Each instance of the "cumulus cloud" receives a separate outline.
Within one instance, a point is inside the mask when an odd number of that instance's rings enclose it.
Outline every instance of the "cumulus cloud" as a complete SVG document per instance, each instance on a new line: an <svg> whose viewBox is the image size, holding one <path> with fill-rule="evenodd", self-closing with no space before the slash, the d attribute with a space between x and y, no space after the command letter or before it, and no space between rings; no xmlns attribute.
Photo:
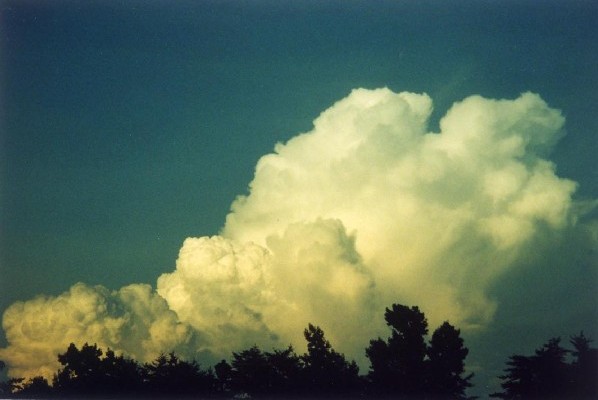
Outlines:
<svg viewBox="0 0 598 400"><path fill-rule="evenodd" d="M157 291L167 301L170 308L175 311L181 320L187 322L195 329L205 333L216 348L221 354L249 343L266 340L276 340L276 336L263 321L263 309L272 301L269 286L269 255L265 249L253 244L239 245L221 237L187 238L180 251L175 272L168 274L164 274L158 279Z"/></svg>
<svg viewBox="0 0 598 400"><path fill-rule="evenodd" d="M175 270L158 278L156 293L145 285L132 285L115 292L79 284L57 298L38 298L11 306L2 320L10 346L0 350L0 358L7 360L13 375L47 374L56 368L55 357L70 342L96 342L145 360L160 351L176 350L191 357L201 356L213 360L254 344L267 348L291 344L303 348L302 329L310 322L321 325L335 347L365 364L363 351L368 339L384 333L383 308L395 302L420 305L434 327L445 319L467 330L483 327L491 321L498 305L488 293L494 282L521 264L521 256L547 233L573 227L577 209L572 199L576 184L555 174L555 165L546 158L562 134L564 119L560 111L550 108L537 94L525 93L513 100L490 100L475 95L455 104L440 121L440 132L429 132L428 124L433 102L426 94L395 93L387 89L370 90L357 89L318 116L311 131L298 135L259 160L247 195L235 199L220 236L187 239L181 248Z"/></svg>
<svg viewBox="0 0 598 400"><path fill-rule="evenodd" d="M60 366L57 360L57 354L63 353L71 342L81 345L86 342L97 344L105 349L109 347L117 352L128 354L141 361L149 361L166 349L175 349L183 354L188 354L188 347L196 347L199 342L195 332L179 322L175 313L169 309L164 299L156 295L150 285L135 284L124 287L117 291L111 291L101 286L88 286L82 283L76 283L66 292L56 297L40 297L24 302L16 302L6 310L3 317L3 326L9 346L0 350L0 358L9 364L11 376L43 376L50 379Z"/></svg>
<svg viewBox="0 0 598 400"><path fill-rule="evenodd" d="M496 305L484 293L493 278L507 270L514 259L540 228L562 228L568 221L575 183L555 176L555 166L544 158L561 135L564 119L559 111L550 108L537 94L525 93L515 100L490 100L475 95L455 104L441 120L439 133L428 132L427 122L432 110L432 101L426 94L394 93L388 89L370 90L358 89L321 114L314 122L314 129L276 146L275 153L260 158L248 196L240 196L234 203L223 230L224 235L242 242L253 241L267 246L266 237L283 232L287 224L319 218L338 218L356 237L356 249L373 275L384 304L399 300L423 306L434 323L445 317L468 327L483 324L491 319Z"/></svg>
<svg viewBox="0 0 598 400"><path fill-rule="evenodd" d="M158 292L183 321L207 336L214 354L226 358L232 350L238 350L256 344L269 348L295 343L301 347L302 332L309 322L316 321L329 328L339 346L348 350L355 348L357 339L368 340L359 334L360 326L370 315L375 294L371 277L354 248L354 239L346 233L339 220L318 220L311 223L290 224L282 235L274 235L268 238L268 249L252 243L241 245L219 236L187 239L180 252L175 272L161 275L158 281ZM345 338L342 332L357 332L350 338Z"/></svg>

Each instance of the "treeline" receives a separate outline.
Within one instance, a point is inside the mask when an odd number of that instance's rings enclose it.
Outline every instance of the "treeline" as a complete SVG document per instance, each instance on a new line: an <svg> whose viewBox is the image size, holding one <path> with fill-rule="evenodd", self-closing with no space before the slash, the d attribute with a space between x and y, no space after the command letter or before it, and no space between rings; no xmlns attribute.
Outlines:
<svg viewBox="0 0 598 400"><path fill-rule="evenodd" d="M509 358L504 375L500 376L502 392L491 394L490 397L506 399L598 399L598 349L590 347L591 340L581 332L579 335L571 337L570 343L574 349L568 350L560 346L560 338L552 338L540 348L538 348L532 356L514 355Z"/></svg>
<svg viewBox="0 0 598 400"><path fill-rule="evenodd" d="M368 374L360 376L358 366L333 348L320 327L309 324L303 333L307 343L307 353L298 355L292 347L264 351L256 346L232 354L230 361L223 361L205 370L197 362L183 360L173 353L160 355L153 362L141 364L130 358L116 354L111 350L104 351L95 345L85 344L80 348L73 344L57 358L62 367L56 372L51 384L41 376L28 380L12 379L3 384L1 395L7 397L36 398L52 397L67 398L71 397L122 398L128 397L151 398L237 398L241 397L264 398L349 398L417 396L423 398L465 398L465 389L470 386L471 375L464 376L464 363L468 350L464 347L460 332L447 322L434 331L428 344L425 339L428 332L427 320L418 308L395 304L385 312L385 319L391 330L390 338L372 340L365 351L372 365Z"/></svg>
<svg viewBox="0 0 598 400"><path fill-rule="evenodd" d="M320 327L309 324L303 333L307 343L307 352L299 356L292 347L265 351L256 346L232 354L230 361L223 360L212 367L204 369L197 362L183 360L173 353L161 355L151 362L142 364L132 359L86 343L80 349L73 343L57 358L62 367L55 373L51 385L43 376L30 379L12 379L0 384L0 397L27 398L180 398L216 399L221 398L313 398L372 399L385 398L428 399L465 399L472 375L464 372L465 359L468 353L459 330L446 322L436 329L427 342L428 326L425 316L418 308L396 304L385 311L385 320L391 331L388 338L371 340L365 351L371 365L367 374L360 376L357 364L332 348ZM590 341L581 334L571 339L575 350L570 352L560 347L558 339L553 339L531 357L511 356L505 376L501 376L504 391L493 395L504 399L521 398L596 398L597 351L589 346ZM565 358L571 352L574 361L567 363Z"/></svg>

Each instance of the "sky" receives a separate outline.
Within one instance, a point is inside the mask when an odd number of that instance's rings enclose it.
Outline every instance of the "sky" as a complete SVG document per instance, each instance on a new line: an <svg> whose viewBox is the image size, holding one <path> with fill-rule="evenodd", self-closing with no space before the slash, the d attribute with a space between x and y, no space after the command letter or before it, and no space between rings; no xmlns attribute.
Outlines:
<svg viewBox="0 0 598 400"><path fill-rule="evenodd" d="M582 330L598 341L598 212L598 175L594 160L598 150L598 5L590 1L424 1L304 1L54 2L0 1L0 311L4 312L0 354L12 375L47 374L56 368L55 354L73 341L97 342L145 360L170 349L208 364L246 346L284 347L291 341L300 350L302 329L310 322L322 326L333 345L368 369L364 351L369 339L388 334L381 317L391 303L417 305L426 313L432 330L446 320L461 328L469 349L468 368L476 373L476 394L494 390L508 355L531 352L554 335L567 339Z"/></svg>

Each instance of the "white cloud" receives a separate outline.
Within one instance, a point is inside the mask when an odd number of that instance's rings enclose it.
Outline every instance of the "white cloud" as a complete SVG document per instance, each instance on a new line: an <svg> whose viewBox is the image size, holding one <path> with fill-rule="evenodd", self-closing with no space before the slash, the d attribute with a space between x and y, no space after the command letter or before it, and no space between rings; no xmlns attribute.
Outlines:
<svg viewBox="0 0 598 400"><path fill-rule="evenodd" d="M0 357L9 362L12 376L55 369L55 354L65 349L69 341L87 341L125 351L142 360L157 352L178 349L183 354L226 358L230 352L256 344L266 348L291 344L303 348L302 330L309 322L321 325L335 348L363 362L368 339L384 333L383 308L395 302L420 306L429 318L432 329L445 319L467 330L487 325L498 306L487 292L496 280L520 264L520 255L543 238L542 231L567 228L575 221L574 182L555 176L555 166L545 158L561 136L564 117L535 94L525 93L515 100L490 100L475 95L455 104L440 121L440 133L429 132L427 125L433 101L425 94L395 93L387 89L369 90L357 89L317 117L312 131L298 135L259 160L249 194L235 199L220 236L187 239L180 251L175 270L158 278L156 295L145 285L132 285L112 294L103 288L78 285L57 298L38 298L11 306L3 318L9 346L0 350Z"/></svg>
<svg viewBox="0 0 598 400"><path fill-rule="evenodd" d="M272 295L269 291L269 255L265 249L254 244L238 245L224 238L216 236L211 238L206 237L186 239L180 251L175 271L169 274L164 274L158 279L157 288L158 292L181 319L206 336L214 351L222 357L228 356L229 351L256 343L273 342L275 336L263 322L263 310L271 301Z"/></svg>
<svg viewBox="0 0 598 400"><path fill-rule="evenodd" d="M564 119L559 111L549 108L539 96L527 92L514 100L492 100L474 96L455 104L440 122L441 133L427 132L427 120L431 112L431 100L426 94L394 93L387 89L368 91L359 88L315 119L313 130L276 146L276 152L260 158L248 196L241 196L233 204L223 234L241 242L252 241L265 245L265 238L282 232L288 224L320 218L337 218L356 236L356 249L373 275L383 302L402 301L421 305L435 323L446 317L459 324L475 326L489 321L496 305L484 294L491 280L508 269L513 258L545 222L556 229L566 224L575 183L555 176L553 164L543 158L560 137Z"/></svg>
<svg viewBox="0 0 598 400"><path fill-rule="evenodd" d="M302 348L302 331L310 321L331 328L338 345L348 350L356 345L355 340L347 340L339 333L343 331L360 331L359 326L371 312L371 303L374 297L372 281L354 248L352 238L346 234L340 221L320 220L311 223L291 224L283 235L268 237L270 251L261 246L250 243L242 246L220 236L187 239L180 252L175 272L161 275L158 281L158 292L183 321L207 337L213 351L220 357L228 357L231 352L257 344L265 348L280 347L293 343Z"/></svg>
<svg viewBox="0 0 598 400"><path fill-rule="evenodd" d="M320 325L336 348L359 359L363 359L363 351L355 352L367 342L372 330L363 328L372 324L374 313L379 311L378 299L373 278L355 248L354 237L348 234L340 220L325 220L319 219L311 223L302 222L289 225L282 235L273 235L267 238L268 247L272 252L272 287L278 298L275 308L268 315L268 322L287 342L291 342L300 349L304 348L303 330L309 322Z"/></svg>
<svg viewBox="0 0 598 400"><path fill-rule="evenodd" d="M166 302L154 293L150 285L134 284L113 292L101 286L90 287L82 283L76 283L66 292L56 297L40 297L24 302L16 302L6 310L3 317L3 325L9 346L0 350L0 358L10 366L10 375L15 376L43 376L50 379L60 366L57 360L57 354L63 353L71 342L81 345L86 342L95 343L105 349L109 347L118 352L124 352L141 361L150 361L162 351L177 350L184 354L191 343L196 341L194 333L186 326L177 322L176 314L168 309Z"/></svg>

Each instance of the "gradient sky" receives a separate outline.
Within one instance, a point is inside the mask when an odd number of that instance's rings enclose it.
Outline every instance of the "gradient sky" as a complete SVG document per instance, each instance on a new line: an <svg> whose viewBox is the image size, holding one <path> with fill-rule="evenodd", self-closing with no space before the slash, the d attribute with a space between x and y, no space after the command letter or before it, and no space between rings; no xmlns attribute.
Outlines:
<svg viewBox="0 0 598 400"><path fill-rule="evenodd" d="M155 285L158 275L172 270L185 237L218 234L235 196L246 193L258 158L298 133L308 131L317 115L358 87L427 93L434 101L432 131L451 104L475 93L490 98L515 98L525 91L537 92L551 107L563 110L567 133L549 157L556 163L558 175L579 182L576 199L598 199L598 176L595 162L598 151L598 4L591 1L458 1L454 2L360 1L258 1L146 2L0 1L0 124L0 312L17 300L27 300L38 294L57 295L79 281L115 289L135 281ZM584 328L597 334L595 298L587 297L596 285L596 271L573 266L570 271L544 270L540 281L535 271L524 270L510 275L494 287L500 303L492 330L492 350L479 337L470 344L478 350L476 356L500 366L513 351L530 351L554 334L571 335ZM539 295L529 297L532 310L558 314L560 304L582 292L579 315L562 315L559 320L572 323L570 330L554 330L546 313L533 320L514 313L528 288ZM511 348L508 343L513 332L524 338ZM552 280L571 283L553 287Z"/></svg>

